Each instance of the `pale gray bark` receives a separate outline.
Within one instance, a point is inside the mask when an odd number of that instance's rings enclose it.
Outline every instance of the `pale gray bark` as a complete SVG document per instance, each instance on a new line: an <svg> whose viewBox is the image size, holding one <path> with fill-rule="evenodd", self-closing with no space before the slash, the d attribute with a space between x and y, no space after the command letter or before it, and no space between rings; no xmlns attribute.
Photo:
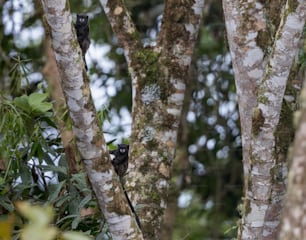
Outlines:
<svg viewBox="0 0 306 240"><path fill-rule="evenodd" d="M183 1L171 0L165 1L165 9L163 15L163 21L156 45L144 48L137 32L128 15L126 10L121 1L117 0L100 0L105 12L120 43L124 48L132 80L133 92L133 110L132 114L133 120L131 142L129 173L126 178L126 188L142 224L142 229L145 239L159 239L161 231L163 212L166 207L166 200L169 184L172 160L174 159L177 139L177 134L182 108L191 59L198 32L204 5L204 0L193 1L189 0Z"/></svg>
<svg viewBox="0 0 306 240"><path fill-rule="evenodd" d="M290 69L298 48L298 44L304 27L306 15L306 1L288 1L280 13L280 23L270 45L266 42L266 50L268 45L269 53L265 52L263 47L259 45L260 41L259 36L267 27L266 21L268 12L260 1L235 1L223 0L228 37L235 73L242 129L245 187L244 206L242 219L239 234L239 239L272 239L276 238L280 220L280 215L285 186L285 181L287 169L286 163L276 150L275 140L276 129L279 123L281 109Z"/></svg>
<svg viewBox="0 0 306 240"><path fill-rule="evenodd" d="M295 120L298 125L295 137L293 148L291 153L292 157L292 162L288 176L288 187L284 209L283 209L281 229L279 237L280 240L289 240L293 239L300 240L306 239L306 222L305 220L306 206L305 202L306 194L305 188L306 184L306 174L305 176L306 168L306 110L306 71L304 74L304 80L303 87L300 98L301 109L297 112L295 116Z"/></svg>
<svg viewBox="0 0 306 240"><path fill-rule="evenodd" d="M250 163L250 152L249 154L251 139L252 109L257 105L257 97L258 87L263 75L263 69L265 62L263 49L257 45L257 40L258 32L266 29L266 20L264 17L263 7L260 3L256 8L256 1L251 1L249 4L248 1L227 0L223 0L223 4L228 41L231 53L234 73L239 105L239 110L241 126L241 133L243 149L243 161L245 185L244 187L247 188L247 180L249 173Z"/></svg>
<svg viewBox="0 0 306 240"><path fill-rule="evenodd" d="M142 239L142 235L129 208L119 181L112 167L107 147L105 143L101 129L99 128L95 110L90 93L88 81L84 66L81 50L77 41L68 3L64 0L42 0L45 17L50 32L52 44L62 83L62 86L72 122L73 131L76 137L76 142L84 164L87 174L97 198L101 210L108 223L109 229L113 239Z"/></svg>

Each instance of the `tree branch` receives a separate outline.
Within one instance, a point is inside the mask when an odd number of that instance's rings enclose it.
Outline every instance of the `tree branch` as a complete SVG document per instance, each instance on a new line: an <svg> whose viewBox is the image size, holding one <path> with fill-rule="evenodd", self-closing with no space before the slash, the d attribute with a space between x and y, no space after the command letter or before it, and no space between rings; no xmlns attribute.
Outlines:
<svg viewBox="0 0 306 240"><path fill-rule="evenodd" d="M185 61L186 65L190 65L191 58L195 43L197 38L204 6L204 0L166 0L165 3L165 7L162 21L161 30L158 36L158 45L162 50L162 54L165 50L167 55L168 53L172 54L177 58L181 58L181 61Z"/></svg>
<svg viewBox="0 0 306 240"><path fill-rule="evenodd" d="M174 160L177 135L184 96L192 55L200 24L205 0L172 0L166 1L165 11L163 17L162 29L159 35L157 46L143 48L140 38L132 22L122 1L116 0L112 1L100 0L105 12L120 43L124 48L133 87L133 101L132 118L133 118L129 165L129 173L126 177L127 182L125 187L141 221L142 229L145 238L152 239L160 239L163 211L166 206L172 160Z"/></svg>
<svg viewBox="0 0 306 240"><path fill-rule="evenodd" d="M138 227L128 205L118 178L112 167L108 151L101 129L99 128L95 110L90 93L89 82L85 70L81 50L77 41L68 3L64 0L42 0L45 17L50 30L52 45L62 82L62 86L66 99L72 121L73 131L75 135L78 148L85 166L86 171L95 193L100 207L108 223L113 239L143 239Z"/></svg>
<svg viewBox="0 0 306 240"><path fill-rule="evenodd" d="M229 41L236 81L242 131L245 186L244 214L242 218L242 224L239 230L239 239L271 239L276 237L282 202L285 190L284 179L286 175L286 161L276 150L275 136L277 127L279 123L282 104L292 62L297 52L299 40L304 27L306 14L305 1L288 1L278 15L279 21L272 20L275 25L271 27L270 16L275 10L268 9L268 4L275 4L274 0L264 4L260 1L237 1L223 0L223 4ZM278 29L274 36L273 27Z"/></svg>
<svg viewBox="0 0 306 240"><path fill-rule="evenodd" d="M306 212L305 198L306 192L305 194L306 179L305 175L306 167L306 147L305 149L306 141L306 72L304 69L304 81L302 90L300 96L300 102L301 108L295 116L295 122L298 122L298 127L295 135L295 139L291 153L289 157L292 163L290 169L288 176L288 180L287 195L284 206L282 214L282 223L278 240L301 239L306 239L306 223L304 220L306 214L300 214Z"/></svg>
<svg viewBox="0 0 306 240"><path fill-rule="evenodd" d="M172 162L175 156L177 135L185 92L194 46L196 41L201 20L204 1L166 1L161 33L159 33L157 45L153 47L148 47L137 53L131 68L139 70L132 76L133 84L133 107L132 114L133 118L131 142L131 158L130 169L126 183L132 202L136 209L141 221L144 237L150 239L160 239L163 212L166 206Z"/></svg>
<svg viewBox="0 0 306 240"><path fill-rule="evenodd" d="M130 65L130 61L133 57L136 51L142 49L142 43L140 37L140 35L136 29L126 8L122 0L99 0L109 21L115 34L119 40L119 44L124 48L126 59L128 60L128 64Z"/></svg>
<svg viewBox="0 0 306 240"><path fill-rule="evenodd" d="M263 73L263 67L265 66L264 51L261 46L258 46L258 32L267 32L267 24L264 15L264 8L260 3L259 7L255 7L257 1L255 0L249 2L236 0L223 0L223 5L228 41L230 49L235 77L235 83L237 90L241 126L242 142L243 146L244 178L245 180L244 189L247 189L247 180L249 172L249 167L250 157L249 150L251 138L251 131L250 126L252 122L252 110L255 106L256 108L258 87L262 79Z"/></svg>
<svg viewBox="0 0 306 240"><path fill-rule="evenodd" d="M252 228L252 219L256 216L257 221L261 223L256 228L257 236L253 235L252 238L261 236L265 232L265 239L275 238L280 221L281 207L285 192L285 186L284 182L287 175L287 163L285 160L281 161L279 156L275 153L276 145L275 132L280 119L281 110L285 91L289 75L293 60L297 53L300 40L306 20L306 1L298 1L295 9L290 5L288 0L284 9L279 27L276 33L275 40L272 51L265 68L263 79L258 92L258 103L253 112L252 126L251 155L252 160L249 183L251 191L247 191L247 198L250 202L251 207L244 219L244 223L245 229ZM270 216L278 216L277 220ZM278 177L273 177L272 172ZM246 230L244 234L250 231ZM264 149L265 154L262 154Z"/></svg>

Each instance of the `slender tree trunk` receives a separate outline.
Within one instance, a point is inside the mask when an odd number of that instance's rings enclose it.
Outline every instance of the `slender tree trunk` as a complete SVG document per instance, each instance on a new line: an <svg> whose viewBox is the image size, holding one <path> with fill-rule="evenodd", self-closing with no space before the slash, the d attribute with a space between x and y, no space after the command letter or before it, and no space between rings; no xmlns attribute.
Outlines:
<svg viewBox="0 0 306 240"><path fill-rule="evenodd" d="M143 239L124 194L118 178L112 167L107 147L97 120L96 113L90 93L89 83L85 69L81 51L76 36L68 3L64 0L42 0L46 23L51 37L52 46L60 75L63 90L66 100L72 122L73 131L76 137L76 142L89 179L95 193L99 205L109 226L113 239Z"/></svg>
<svg viewBox="0 0 306 240"><path fill-rule="evenodd" d="M282 223L280 232L279 237L280 240L288 240L292 239L301 240L306 238L306 229L305 214L306 210L305 201L306 191L305 193L306 179L305 175L306 167L306 96L306 72L304 69L304 79L303 88L301 92L300 99L300 104L301 108L295 116L295 121L298 125L295 137L293 148L289 157L292 162L288 176L288 186L287 195L282 215Z"/></svg>
<svg viewBox="0 0 306 240"><path fill-rule="evenodd" d="M277 5L282 1L271 1L263 5L261 1L238 1L223 0L227 32L233 62L242 130L245 190L243 214L239 231L239 239L272 239L276 238L280 220L280 215L285 186L287 168L285 158L277 145L280 118L284 94L293 60L297 52L299 40L305 23L306 1L288 1L282 5L282 10ZM273 6L277 6L280 11L276 13Z"/></svg>
<svg viewBox="0 0 306 240"><path fill-rule="evenodd" d="M71 128L70 130L67 124L63 119L68 112L64 95L61 86L61 81L59 73L57 67L53 51L51 47L51 42L48 36L46 36L45 47L46 59L46 63L42 71L42 72L48 83L49 90L53 101L53 107L56 118L56 122L60 133L65 153L66 160L68 165L68 169L69 175L71 174L80 172L82 169L81 158L75 143L74 135Z"/></svg>
<svg viewBox="0 0 306 240"><path fill-rule="evenodd" d="M186 89L183 107L180 122L180 128L179 126L177 145L176 154L175 158L173 162L172 173L172 179L170 185L170 190L168 196L167 207L165 211L161 239L164 240L170 240L172 239L174 227L177 220L179 210L178 203L178 199L180 191L190 182L190 178L188 169L190 169L189 165L188 156L188 133L187 114L189 110L190 103L191 97L191 91L195 80L197 76L192 66L191 67L192 71L190 71L190 75Z"/></svg>

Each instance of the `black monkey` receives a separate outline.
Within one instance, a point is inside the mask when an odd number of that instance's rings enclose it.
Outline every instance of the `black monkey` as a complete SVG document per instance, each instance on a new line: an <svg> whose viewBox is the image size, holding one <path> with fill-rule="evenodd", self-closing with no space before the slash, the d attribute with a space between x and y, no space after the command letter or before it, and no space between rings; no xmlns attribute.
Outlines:
<svg viewBox="0 0 306 240"><path fill-rule="evenodd" d="M127 170L128 166L128 159L129 145L125 144L118 144L118 148L109 152L116 157L112 160L112 163L115 169L115 171L121 179L123 177Z"/></svg>
<svg viewBox="0 0 306 240"><path fill-rule="evenodd" d="M83 58L86 70L88 69L87 66L85 59L85 55L88 49L90 44L89 31L89 27L88 16L84 14L77 14L77 18L75 26L77 37L80 47L82 51Z"/></svg>
<svg viewBox="0 0 306 240"><path fill-rule="evenodd" d="M136 212L129 198L123 183L122 178L126 172L128 168L128 159L129 145L125 144L118 144L118 148L109 152L116 157L112 160L112 163L115 169L115 171L118 175L120 179L120 181L129 205L131 209L135 216L135 219L140 229L141 229L141 226L140 221Z"/></svg>

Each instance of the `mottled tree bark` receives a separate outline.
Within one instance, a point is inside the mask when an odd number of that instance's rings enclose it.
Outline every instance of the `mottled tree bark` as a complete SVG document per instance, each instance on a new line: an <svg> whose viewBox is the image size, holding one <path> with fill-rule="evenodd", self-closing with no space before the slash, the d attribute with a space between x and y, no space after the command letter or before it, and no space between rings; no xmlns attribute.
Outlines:
<svg viewBox="0 0 306 240"><path fill-rule="evenodd" d="M284 95L292 63L297 51L300 38L306 20L306 1L271 1L263 5L261 1L237 1L223 0L223 4L229 43L233 62L242 130L245 190L243 214L239 231L239 239L275 239L279 227L282 202L285 190L285 182L287 170L286 158L277 145L280 117Z"/></svg>
<svg viewBox="0 0 306 240"><path fill-rule="evenodd" d="M113 239L142 239L142 235L129 208L118 178L112 167L107 147L97 120L96 113L90 93L89 82L84 66L81 50L78 43L73 25L68 2L64 0L42 0L43 7L46 21L51 38L52 46L60 75L62 86L72 122L73 131L76 137L76 142L89 179L95 193L100 208L103 213L105 218L108 223L109 229Z"/></svg>
<svg viewBox="0 0 306 240"><path fill-rule="evenodd" d="M227 31L228 42L232 56L232 61L238 98L243 150L243 163L244 169L245 189L247 186L246 182L249 173L250 161L250 153L249 153L251 137L252 109L257 105L257 97L258 87L263 74L263 67L265 62L263 49L257 45L257 40L258 32L260 31L264 32L267 28L262 6L255 8L255 1L249 4L245 1L237 1L223 0L223 5Z"/></svg>
<svg viewBox="0 0 306 240"><path fill-rule="evenodd" d="M304 74L304 79L303 88L300 96L300 100L301 108L295 116L295 121L298 125L295 137L293 148L291 152L291 158L292 162L288 176L288 187L285 204L282 216L282 221L281 230L279 236L279 240L290 240L292 239L301 240L306 238L306 223L305 219L306 207L305 201L306 195L306 174L305 176L306 168L306 97L306 70Z"/></svg>
<svg viewBox="0 0 306 240"><path fill-rule="evenodd" d="M147 239L160 239L163 215L167 200L171 167L175 154L177 135L184 97L189 68L202 14L204 0L166 0L162 24L157 44L153 46L143 47L141 40L122 2L118 0L100 0L105 12L120 43L124 48L133 87L132 129L129 173L126 178L126 188L139 217L141 222L143 235Z"/></svg>
<svg viewBox="0 0 306 240"><path fill-rule="evenodd" d="M191 97L191 91L195 83L195 79L197 78L197 73L192 65L189 77L188 84L186 84L186 88L184 102L180 122L180 126L178 132L178 136L175 160L174 158L172 169L172 177L170 185L170 190L168 196L167 203L167 207L164 214L164 217L161 240L167 240L172 239L174 227L177 220L177 216L179 211L178 202L179 193L190 183L191 178L189 169L192 169L189 165L188 156L189 158L188 149L188 133L187 114L189 110L190 103Z"/></svg>
<svg viewBox="0 0 306 240"><path fill-rule="evenodd" d="M53 109L55 114L57 126L60 133L64 149L66 159L68 167L68 171L69 175L80 172L82 169L81 158L76 145L74 141L74 136L72 130L67 126L71 124L66 123L63 118L68 110L66 104L65 98L62 89L60 76L57 67L53 51L51 47L51 42L48 36L46 36L45 43L46 64L42 70L44 76L48 83L48 86L53 103Z"/></svg>

